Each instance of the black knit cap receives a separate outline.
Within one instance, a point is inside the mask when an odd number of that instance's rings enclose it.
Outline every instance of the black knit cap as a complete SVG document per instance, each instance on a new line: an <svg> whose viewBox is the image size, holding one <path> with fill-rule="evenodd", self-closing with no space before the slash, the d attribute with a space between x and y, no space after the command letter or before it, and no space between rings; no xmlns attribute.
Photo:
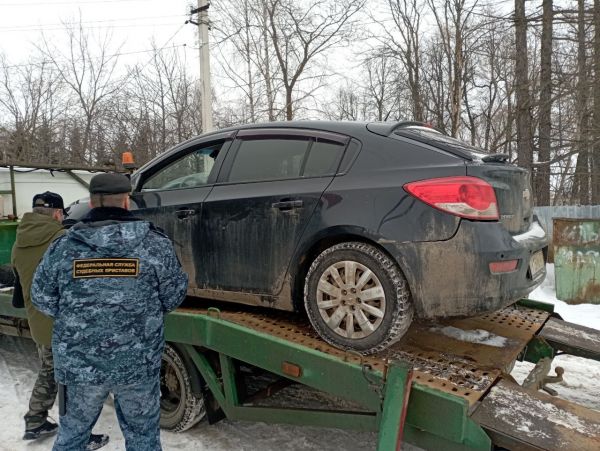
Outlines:
<svg viewBox="0 0 600 451"><path fill-rule="evenodd" d="M89 189L90 194L114 194L129 193L131 190L131 184L129 179L124 175L116 173L102 173L95 176L90 180Z"/></svg>
<svg viewBox="0 0 600 451"><path fill-rule="evenodd" d="M66 212L64 208L64 203L63 199L59 194L47 191L43 193L37 194L33 197L32 204L32 208L39 207L50 208L63 210L63 212L66 216Z"/></svg>

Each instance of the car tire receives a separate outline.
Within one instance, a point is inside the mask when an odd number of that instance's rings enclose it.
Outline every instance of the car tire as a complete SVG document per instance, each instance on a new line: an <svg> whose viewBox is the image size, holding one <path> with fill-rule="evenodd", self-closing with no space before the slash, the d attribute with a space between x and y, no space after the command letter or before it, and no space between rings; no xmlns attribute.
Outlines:
<svg viewBox="0 0 600 451"><path fill-rule="evenodd" d="M190 375L180 355L172 346L166 343L162 358L160 377L161 398L160 403L161 410L160 427L175 432L182 432L188 430L202 420L206 414L203 396L193 393Z"/></svg>
<svg viewBox="0 0 600 451"><path fill-rule="evenodd" d="M330 247L317 256L310 266L305 280L304 293L305 308L312 326L323 339L334 346L367 354L379 352L399 340L408 330L413 318L413 305L407 281L395 261L375 246L360 242L345 242Z"/></svg>

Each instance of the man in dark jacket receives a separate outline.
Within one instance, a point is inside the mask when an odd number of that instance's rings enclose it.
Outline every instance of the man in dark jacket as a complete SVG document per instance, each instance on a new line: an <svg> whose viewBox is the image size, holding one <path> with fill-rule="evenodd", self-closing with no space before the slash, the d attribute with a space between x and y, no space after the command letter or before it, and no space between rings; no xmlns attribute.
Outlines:
<svg viewBox="0 0 600 451"><path fill-rule="evenodd" d="M61 415L59 432L53 450L58 451L78 451L82 449L109 393L113 393L118 420L126 441L126 450L153 451L161 449L159 433L160 399L159 375L164 341L164 315L182 302L187 289L187 277L182 270L170 240L147 221L139 220L128 211L130 184L126 177L118 174L99 174L90 181L90 213L51 245L36 271L32 289L32 302L43 312L55 318L53 341L56 378L66 389L66 413Z"/></svg>
<svg viewBox="0 0 600 451"><path fill-rule="evenodd" d="M21 294L26 311L31 335L37 346L40 362L40 369L30 398L29 409L25 416L25 440L31 440L56 432L58 425L48 420L48 412L54 404L57 393L57 387L54 377L53 357L51 343L53 323L52 318L42 313L32 304L30 295L33 276L39 263L50 244L65 232L60 222L64 219L64 203L60 195L48 191L34 196L33 201L33 211L24 215L17 228L16 240L12 250L12 264L16 275L15 292ZM92 435L89 449L97 449L109 439L104 435Z"/></svg>

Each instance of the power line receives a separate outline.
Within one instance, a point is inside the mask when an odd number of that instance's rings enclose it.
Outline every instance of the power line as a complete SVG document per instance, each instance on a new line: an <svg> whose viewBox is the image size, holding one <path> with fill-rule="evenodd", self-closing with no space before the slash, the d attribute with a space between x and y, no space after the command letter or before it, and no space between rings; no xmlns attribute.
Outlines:
<svg viewBox="0 0 600 451"><path fill-rule="evenodd" d="M185 27L186 23L183 23L180 27L180 28L176 30L174 34L165 42L161 48L157 49L156 48L156 52L159 52L167 48L167 46L184 27ZM152 62L153 58L152 56L140 69L139 68L140 72Z"/></svg>
<svg viewBox="0 0 600 451"><path fill-rule="evenodd" d="M153 19L163 19L175 17L186 17L188 14L181 14L177 15L150 16L144 17L131 17L112 19L89 21L79 21L75 24L90 24L111 22L134 21L139 21ZM61 22L63 23L35 24L31 24L15 26L16 25L8 26L0 26L0 30L18 30L22 29L25 31L29 31L31 28L36 29L42 27L50 27L70 25L72 24L68 22Z"/></svg>
<svg viewBox="0 0 600 451"><path fill-rule="evenodd" d="M85 30L102 29L125 28L153 27L163 27L176 25L181 22L164 22L162 23L142 23L134 24L112 25L97 26L81 27ZM64 25L60 27L52 27L46 28L42 27L38 28L20 29L0 29L0 33L24 32L37 31L53 31L64 30L65 26Z"/></svg>
<svg viewBox="0 0 600 451"><path fill-rule="evenodd" d="M78 5L91 4L114 3L122 3L143 2L147 2L147 0L97 0L75 1L68 1L63 1L52 2L48 1L25 2L11 3L0 3L0 7L4 7L29 6L44 6L65 5L69 5L74 4Z"/></svg>

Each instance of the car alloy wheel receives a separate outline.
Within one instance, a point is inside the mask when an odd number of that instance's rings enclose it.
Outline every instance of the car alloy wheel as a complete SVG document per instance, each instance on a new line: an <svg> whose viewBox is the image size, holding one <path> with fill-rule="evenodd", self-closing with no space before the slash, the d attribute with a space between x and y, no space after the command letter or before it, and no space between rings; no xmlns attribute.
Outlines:
<svg viewBox="0 0 600 451"><path fill-rule="evenodd" d="M366 337L374 332L381 324L385 314L386 300L384 289L380 281L374 273L364 265L358 262L350 260L344 260L329 266L320 277L317 287L317 304L321 317L333 331L343 337L353 339Z"/></svg>
<svg viewBox="0 0 600 451"><path fill-rule="evenodd" d="M401 338L408 329L412 321L414 309L408 283L396 261L383 250L371 244L360 242L344 242L332 246L321 252L313 261L306 275L304 287L304 304L309 320L319 336L332 345L366 354L371 354L383 350Z"/></svg>

